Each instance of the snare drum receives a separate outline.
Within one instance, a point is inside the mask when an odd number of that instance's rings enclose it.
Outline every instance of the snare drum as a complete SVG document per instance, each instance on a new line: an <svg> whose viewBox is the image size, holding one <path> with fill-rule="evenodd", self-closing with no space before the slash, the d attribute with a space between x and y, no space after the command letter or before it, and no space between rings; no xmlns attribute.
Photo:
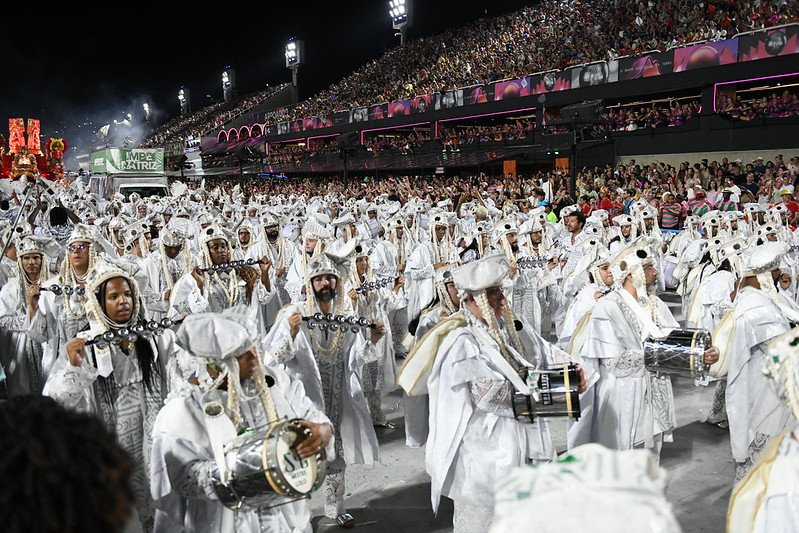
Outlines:
<svg viewBox="0 0 799 533"><path fill-rule="evenodd" d="M648 370L664 374L670 374L702 380L706 377L709 369L704 363L704 352L712 346L710 333L705 329L686 328L672 330L665 338L659 339L648 338L644 343L644 352L645 364Z"/></svg>
<svg viewBox="0 0 799 533"><path fill-rule="evenodd" d="M325 477L327 463L324 450L309 458L301 459L295 451L296 446L311 435L310 430L300 425L296 419L272 424L266 432L240 436L225 446L225 458L228 470L228 483L214 482L214 489L221 502L227 507L235 510L244 505L256 508L267 508L285 504L296 500L310 497L311 493L320 487Z"/></svg>
<svg viewBox="0 0 799 533"><path fill-rule="evenodd" d="M580 380L576 365L563 365L555 368L540 370L529 370L527 380L537 392L538 400L532 395L527 395L514 391L512 398L512 406L515 418L524 422L534 423L538 417L566 417L578 420L580 416L579 386Z"/></svg>

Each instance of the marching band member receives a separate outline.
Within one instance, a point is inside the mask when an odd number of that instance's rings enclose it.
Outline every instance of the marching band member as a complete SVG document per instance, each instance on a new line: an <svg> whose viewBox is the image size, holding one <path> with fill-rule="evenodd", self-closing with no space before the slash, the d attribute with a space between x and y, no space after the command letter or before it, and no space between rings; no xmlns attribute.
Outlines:
<svg viewBox="0 0 799 533"><path fill-rule="evenodd" d="M283 365L291 376L302 381L308 395L318 408L324 411L333 424L335 439L335 459L329 463L325 483L324 513L326 517L333 519L342 527L353 527L354 519L346 510L344 499L346 464L372 464L378 460L378 446L367 403L364 397L362 380L363 366L382 357L375 347L387 331L381 322L369 329L369 341L359 332L354 332L347 328L332 329L312 327L303 318L319 313L345 316L353 314L352 301L344 292L344 282L349 275L347 260L331 254L319 254L308 261L305 274L306 300L288 306L282 310L265 341L265 345L271 347L269 364ZM354 249L354 239L350 245Z"/></svg>
<svg viewBox="0 0 799 533"><path fill-rule="evenodd" d="M301 383L289 377L284 370L275 367L265 368L257 351L256 316L251 309L241 306L219 313L207 313L186 317L177 333L177 343L189 354L181 360L181 371L186 380L174 390L154 421L150 488L156 507L154 532L190 531L203 532L311 532L308 502L304 499L271 507L255 507L244 505L233 511L224 506L218 494L231 490L222 484L225 465L218 464L223 446L236 438L240 431L263 429L284 419L301 419L300 424L310 431L310 437L298 445L294 451L300 459L308 459L324 449L330 457L334 450L331 421L308 398ZM208 405L222 406L216 418L210 417ZM263 460L259 453L250 468L259 469Z"/></svg>
<svg viewBox="0 0 799 533"><path fill-rule="evenodd" d="M86 285L86 314L90 328L75 335L67 344L47 379L44 392L66 407L95 414L116 434L120 444L134 461L135 469L132 484L138 517L145 529L152 529L154 509L149 489L149 451L152 425L168 391L167 386L178 350L174 343L174 335L168 330L160 337L149 339L139 336L129 337L131 328L146 318L137 283L133 277L119 267L105 261L100 261L92 267ZM89 344L89 341L107 332L113 333L120 339L120 343Z"/></svg>
<svg viewBox="0 0 799 533"><path fill-rule="evenodd" d="M7 377L7 392L10 397L25 394L41 394L51 361L43 361L44 356L42 343L28 336L29 324L38 312L38 302L39 288L48 274L45 265L46 250L53 241L28 234L17 241L16 250L18 262L16 277L9 280L0 291L0 364L5 370Z"/></svg>
<svg viewBox="0 0 799 533"><path fill-rule="evenodd" d="M669 440L676 424L671 382L668 377L651 375L644 367L643 341L648 337L665 338L663 328L679 328L668 307L655 294L658 271L654 265L656 259L655 242L644 237L619 252L610 262L610 269L613 276L614 290L597 302L587 327L581 353L589 370L588 383L596 387L595 403L591 421L592 431L591 440L614 449L630 449L642 445L658 454L664 440ZM717 359L718 349L712 348L705 353L705 364L712 364Z"/></svg>
<svg viewBox="0 0 799 533"><path fill-rule="evenodd" d="M528 461L545 461L553 458L555 451L546 423L540 420L533 424L522 423L514 417L510 399L513 390L526 391L529 387L520 377L520 371L546 361L528 360L531 352L525 350L515 329L502 286L510 270L504 253L497 253L452 270L452 279L459 292L464 310L445 319L438 327L453 322L440 344L427 381L430 405L430 430L426 451L426 468L432 479L431 494L433 509L437 511L441 495L454 499L455 509L453 524L455 532L485 532L491 524L496 481L513 467L523 465Z"/></svg>

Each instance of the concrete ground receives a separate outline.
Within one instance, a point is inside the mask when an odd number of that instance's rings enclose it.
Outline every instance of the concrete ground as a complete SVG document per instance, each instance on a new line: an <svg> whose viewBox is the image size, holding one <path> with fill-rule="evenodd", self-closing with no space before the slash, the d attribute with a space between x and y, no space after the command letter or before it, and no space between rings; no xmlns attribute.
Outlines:
<svg viewBox="0 0 799 533"><path fill-rule="evenodd" d="M692 380L675 378L673 382L678 425L673 442L664 444L661 456L661 465L668 473L666 495L684 531L688 533L724 532L727 506L734 479L734 465L731 457L728 432L704 422L711 406L714 387L695 386ZM443 499L437 516L433 515L430 502L430 482L424 466L424 448L412 449L405 446L403 421L399 393L394 393L384 398L383 407L390 420L398 424L395 430L377 429L377 436L380 443L381 463L371 468L355 465L347 468L346 505L356 521L355 531L359 533L418 532L450 532L453 508L451 500ZM318 532L343 531L331 521L323 517L323 496L320 490L311 500L314 530ZM565 451L565 421L550 421L550 428L558 451ZM679 321L679 301L672 293L663 296Z"/></svg>

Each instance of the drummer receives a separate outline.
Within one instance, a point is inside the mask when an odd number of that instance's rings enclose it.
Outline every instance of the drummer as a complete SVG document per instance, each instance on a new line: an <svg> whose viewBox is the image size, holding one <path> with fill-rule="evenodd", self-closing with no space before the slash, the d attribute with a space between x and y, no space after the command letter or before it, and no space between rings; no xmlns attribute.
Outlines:
<svg viewBox="0 0 799 533"><path fill-rule="evenodd" d="M322 452L333 453L333 436L331 422L306 396L303 385L278 368L264 369L255 348L255 316L247 307L237 306L224 312L192 315L185 319L177 334L177 343L193 356L179 362L180 370L188 382L173 394L158 415L154 424L151 469L151 491L157 507L154 532L190 531L199 532L280 532L311 531L309 510L306 498L286 504L287 499L276 499L275 506L256 508L245 505L235 512L222 505L220 497L228 496L227 489L219 484L221 478L219 461L224 457L223 446L240 434L256 428L263 432L275 421L300 418L299 424L310 430L310 436L293 450L303 460ZM263 470L261 452L252 454L256 463L244 465L249 472ZM209 404L224 408L220 416L213 417ZM272 492L267 484L264 493ZM244 459L239 455L237 465Z"/></svg>
<svg viewBox="0 0 799 533"><path fill-rule="evenodd" d="M676 425L673 395L669 377L651 375L644 367L643 339L648 337L663 338L670 329L680 327L667 306L656 295L658 271L655 266L658 240L642 237L618 252L609 262L614 284L613 291L597 302L587 328L581 354L589 370L588 383L596 386L595 404L591 416L591 441L619 450L643 446L659 455L663 440L669 437ZM712 346L704 354L704 364L712 364L718 359L718 350Z"/></svg>

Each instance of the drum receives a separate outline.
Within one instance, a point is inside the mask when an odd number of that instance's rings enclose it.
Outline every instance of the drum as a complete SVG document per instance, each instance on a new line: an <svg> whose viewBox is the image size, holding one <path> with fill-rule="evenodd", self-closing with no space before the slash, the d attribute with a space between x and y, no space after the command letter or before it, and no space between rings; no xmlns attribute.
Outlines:
<svg viewBox="0 0 799 533"><path fill-rule="evenodd" d="M296 419L273 424L264 432L244 434L238 437L225 446L225 458L228 469L228 483L214 481L214 489L220 501L227 507L235 510L244 505L256 508L274 507L297 500L310 497L311 493L320 487L325 477L327 463L324 449L311 458L301 459L295 451L297 445L311 436L310 430L300 425Z"/></svg>
<svg viewBox="0 0 799 533"><path fill-rule="evenodd" d="M515 391L511 398L513 411L515 418L520 421L534 423L538 417L566 417L578 420L580 416L579 385L580 379L576 365L570 364L542 370L528 370L527 380L535 394L528 395Z"/></svg>
<svg viewBox="0 0 799 533"><path fill-rule="evenodd" d="M665 287L669 289L676 289L679 284L679 279L676 278L674 274L678 263L678 258L675 256L668 255L663 257L663 272Z"/></svg>
<svg viewBox="0 0 799 533"><path fill-rule="evenodd" d="M685 328L672 330L665 338L659 339L648 338L644 343L644 351L645 365L648 370L664 374L670 374L702 380L706 377L710 368L704 364L704 352L711 347L711 336L709 332L703 329Z"/></svg>

